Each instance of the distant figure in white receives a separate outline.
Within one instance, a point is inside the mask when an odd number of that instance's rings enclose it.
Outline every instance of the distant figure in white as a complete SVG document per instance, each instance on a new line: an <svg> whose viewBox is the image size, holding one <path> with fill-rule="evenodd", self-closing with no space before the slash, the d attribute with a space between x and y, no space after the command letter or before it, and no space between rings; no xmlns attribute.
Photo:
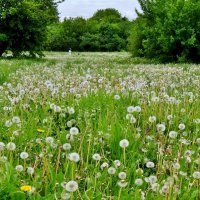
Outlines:
<svg viewBox="0 0 200 200"><path fill-rule="evenodd" d="M71 55L72 53L71 49L70 47L68 54Z"/></svg>

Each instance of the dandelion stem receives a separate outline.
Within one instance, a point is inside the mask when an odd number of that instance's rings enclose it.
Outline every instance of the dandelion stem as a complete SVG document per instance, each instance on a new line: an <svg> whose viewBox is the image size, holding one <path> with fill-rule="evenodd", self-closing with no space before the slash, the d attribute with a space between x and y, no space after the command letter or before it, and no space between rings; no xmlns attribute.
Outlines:
<svg viewBox="0 0 200 200"><path fill-rule="evenodd" d="M122 188L120 187L119 193L118 196L118 200L120 200Z"/></svg>
<svg viewBox="0 0 200 200"><path fill-rule="evenodd" d="M124 167L125 165L125 159L126 161L125 154L125 148L123 148L123 152L124 162Z"/></svg>

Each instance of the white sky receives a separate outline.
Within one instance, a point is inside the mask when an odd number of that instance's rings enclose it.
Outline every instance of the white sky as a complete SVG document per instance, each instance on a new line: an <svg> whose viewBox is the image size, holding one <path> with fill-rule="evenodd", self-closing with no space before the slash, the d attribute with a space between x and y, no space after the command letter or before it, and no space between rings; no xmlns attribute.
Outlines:
<svg viewBox="0 0 200 200"><path fill-rule="evenodd" d="M133 19L136 17L135 8L140 8L137 0L65 0L65 2L59 5L58 9L60 14L60 18L62 21L65 17L69 18L70 17L74 17L81 16L85 18L88 18L92 16L98 9L113 8L117 9L122 15L128 17L129 19Z"/></svg>

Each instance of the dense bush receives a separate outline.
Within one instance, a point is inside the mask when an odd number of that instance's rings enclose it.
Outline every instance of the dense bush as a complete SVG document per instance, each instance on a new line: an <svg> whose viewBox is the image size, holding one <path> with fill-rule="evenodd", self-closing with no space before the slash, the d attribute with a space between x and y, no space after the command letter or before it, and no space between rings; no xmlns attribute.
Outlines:
<svg viewBox="0 0 200 200"><path fill-rule="evenodd" d="M153 0L155 1L147 0L139 0L143 12L142 14L138 13L138 18L134 23L134 27L132 31L131 35L129 39L129 47L134 56L144 56L150 58L156 58L162 62L169 62L173 61L184 62L200 62L200 1L194 0Z"/></svg>

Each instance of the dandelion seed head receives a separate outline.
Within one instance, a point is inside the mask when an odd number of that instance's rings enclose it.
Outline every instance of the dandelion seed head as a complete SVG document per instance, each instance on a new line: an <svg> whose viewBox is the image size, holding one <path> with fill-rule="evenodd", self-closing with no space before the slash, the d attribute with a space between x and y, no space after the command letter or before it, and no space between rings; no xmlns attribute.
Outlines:
<svg viewBox="0 0 200 200"><path fill-rule="evenodd" d="M29 156L30 155L26 152L21 152L20 154L20 158L23 159L27 159Z"/></svg>
<svg viewBox="0 0 200 200"><path fill-rule="evenodd" d="M138 186L141 186L143 184L143 180L139 178L135 180L135 184Z"/></svg>
<svg viewBox="0 0 200 200"><path fill-rule="evenodd" d="M75 181L72 180L67 183L66 184L66 190L69 192L75 192L78 188L78 183Z"/></svg>
<svg viewBox="0 0 200 200"><path fill-rule="evenodd" d="M80 159L80 158L79 154L74 152L75 153L70 153L69 156L69 160L70 160L74 162L78 162Z"/></svg>
<svg viewBox="0 0 200 200"><path fill-rule="evenodd" d="M120 172L118 175L119 179L124 180L126 179L126 173L124 172Z"/></svg>
<svg viewBox="0 0 200 200"><path fill-rule="evenodd" d="M119 147L125 148L129 146L129 141L126 139L122 139L124 140L121 140L119 144L121 146Z"/></svg>
<svg viewBox="0 0 200 200"><path fill-rule="evenodd" d="M152 162L150 161L146 163L146 167L149 168L154 168L155 166L156 165Z"/></svg>
<svg viewBox="0 0 200 200"><path fill-rule="evenodd" d="M70 133L72 136L80 134L79 133L79 132L78 128L74 127L71 127L73 128L70 128Z"/></svg>
<svg viewBox="0 0 200 200"><path fill-rule="evenodd" d="M109 169L108 167L108 174L113 175L116 173L116 169L114 167L110 167Z"/></svg>
<svg viewBox="0 0 200 200"><path fill-rule="evenodd" d="M15 143L11 142L9 142L6 146L7 149L11 151L13 151L17 148L16 147Z"/></svg>

